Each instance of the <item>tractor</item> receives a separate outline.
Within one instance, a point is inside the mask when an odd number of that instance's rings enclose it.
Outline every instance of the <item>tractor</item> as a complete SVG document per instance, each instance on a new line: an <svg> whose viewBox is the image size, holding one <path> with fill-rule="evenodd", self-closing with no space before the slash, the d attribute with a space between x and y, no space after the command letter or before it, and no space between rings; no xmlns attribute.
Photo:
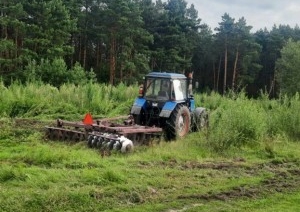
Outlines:
<svg viewBox="0 0 300 212"><path fill-rule="evenodd" d="M135 100L128 115L119 117L99 119L94 120L88 113L83 120L78 122L71 122L58 119L55 126L46 126L46 137L52 140L66 140L79 141L86 140L89 147L99 148L101 151L112 150L119 150L122 152L130 151L134 145L140 145L147 144L154 139L160 138L163 133L166 140L174 140L179 137L182 137L191 131L197 131L202 129L208 127L208 114L206 109L202 107L195 108L195 104L192 92L192 73L187 76L182 74L172 73L152 72L144 77L144 82L139 89L139 95Z"/></svg>
<svg viewBox="0 0 300 212"><path fill-rule="evenodd" d="M191 131L198 131L204 128L208 127L208 115L207 110L203 107L195 107L195 103L192 91L192 73L190 73L186 76L182 74L161 72L151 72L144 77L144 81L139 90L139 95L135 100L130 112L133 117L136 124L144 126L151 126L162 127L166 140L173 140L179 137L182 137Z"/></svg>

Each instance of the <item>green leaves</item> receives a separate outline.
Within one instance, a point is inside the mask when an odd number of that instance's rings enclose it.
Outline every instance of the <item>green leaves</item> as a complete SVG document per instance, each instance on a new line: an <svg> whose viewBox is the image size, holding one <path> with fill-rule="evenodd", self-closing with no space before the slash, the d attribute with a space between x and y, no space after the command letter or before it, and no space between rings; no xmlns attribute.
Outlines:
<svg viewBox="0 0 300 212"><path fill-rule="evenodd" d="M27 34L25 43L25 47L38 54L39 56L33 59L40 60L41 58L52 60L57 57L63 57L73 52L68 51L68 42L70 39L71 34L75 29L75 20L71 18L69 12L66 8L61 0L51 0L47 1L30 3L25 4L27 12L29 18L26 20L27 24Z"/></svg>
<svg viewBox="0 0 300 212"><path fill-rule="evenodd" d="M300 59L299 61L300 55L300 41L296 42L289 40L286 45L285 45L281 51L281 58L276 61L276 68L277 72L276 73L277 77L280 87L281 92L291 95L293 95L300 92Z"/></svg>
<svg viewBox="0 0 300 212"><path fill-rule="evenodd" d="M87 72L81 67L79 63L77 63L69 70L65 62L62 58L56 58L51 61L47 59L46 60L42 59L40 63L38 63L34 60L29 62L28 66L26 66L24 75L25 75L27 82L33 82L41 80L43 82L48 83L54 86L58 87L65 83L71 82L77 85L80 84L84 84L88 82L88 80L94 80L94 75L93 77L92 71Z"/></svg>

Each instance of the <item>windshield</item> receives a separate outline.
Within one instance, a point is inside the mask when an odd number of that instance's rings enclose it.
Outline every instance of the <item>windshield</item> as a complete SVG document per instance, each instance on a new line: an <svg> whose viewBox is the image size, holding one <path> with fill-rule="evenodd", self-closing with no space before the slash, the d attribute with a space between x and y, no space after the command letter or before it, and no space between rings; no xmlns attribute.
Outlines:
<svg viewBox="0 0 300 212"><path fill-rule="evenodd" d="M185 80L181 80L175 79L176 80L170 79L152 78L148 78L146 82L146 89L145 98L151 100L182 100L186 99L186 82Z"/></svg>
<svg viewBox="0 0 300 212"><path fill-rule="evenodd" d="M146 90L145 97L146 99L159 100L169 100L170 88L170 80L168 79L149 78L148 78L146 82Z"/></svg>

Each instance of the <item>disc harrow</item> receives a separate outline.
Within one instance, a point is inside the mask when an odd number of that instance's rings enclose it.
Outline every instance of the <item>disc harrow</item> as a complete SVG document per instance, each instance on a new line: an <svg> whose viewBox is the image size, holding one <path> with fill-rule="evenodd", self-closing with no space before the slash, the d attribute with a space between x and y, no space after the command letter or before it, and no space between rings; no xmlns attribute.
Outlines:
<svg viewBox="0 0 300 212"><path fill-rule="evenodd" d="M92 148L98 148L102 150L114 150L123 152L127 152L132 150L135 145L146 145L150 142L155 139L160 139L162 132L162 128L156 127L143 126L135 124L133 117L129 116L121 116L121 117L101 119L98 119L87 124L84 120L79 122L74 122L58 119L55 126L46 126L46 137L52 140L79 141L87 141L87 145Z"/></svg>
<svg viewBox="0 0 300 212"><path fill-rule="evenodd" d="M94 132L88 135L88 146L92 148L96 148L101 150L103 151L107 150L110 151L114 150L116 151L120 151L123 153L129 152L133 150L133 142L129 139L123 136L120 136L115 134L105 133Z"/></svg>

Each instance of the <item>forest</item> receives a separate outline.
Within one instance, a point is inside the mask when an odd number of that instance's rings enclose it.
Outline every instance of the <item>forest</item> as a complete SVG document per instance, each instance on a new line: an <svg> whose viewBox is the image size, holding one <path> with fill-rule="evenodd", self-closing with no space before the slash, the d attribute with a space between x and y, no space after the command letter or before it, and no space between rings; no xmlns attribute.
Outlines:
<svg viewBox="0 0 300 212"><path fill-rule="evenodd" d="M300 90L300 63L298 59L300 55L300 29L297 25L293 28L288 25L274 25L271 30L263 29L253 32L243 16L236 20L226 13L220 18L219 26L215 29L211 29L207 24L201 22L201 16L192 4L188 5L185 0L154 1L150 0L45 0L41 1L31 0L1 0L0 17L0 76L5 85L10 85L13 81L24 82L39 80L57 87L68 82L79 84L85 83L89 80L96 82L114 85L121 83L129 85L137 83L142 79L143 75L151 70L181 73L188 72L194 72L194 81L199 83L199 90L203 92L215 91L223 94L229 90L237 91L245 90L249 96L256 97L262 91L268 93L270 97L276 97L282 92L293 95Z"/></svg>
<svg viewBox="0 0 300 212"><path fill-rule="evenodd" d="M272 29L261 29L255 32L243 16L236 20L226 13L220 18L219 26L214 29L201 21L202 15L198 13L193 4L189 5L185 0L0 0L0 207L0 211L6 212L99 211L128 212L237 211L250 212L299 211L300 205L300 57L300 26L274 25ZM199 132L194 132L173 142L165 142L163 138L155 140L147 145L135 146L134 151L127 154L113 152L108 156L102 155L99 149L88 147L87 142L77 142L50 140L45 134L45 126L55 126L55 119L78 121L88 112L92 114L94 119L116 117L128 113L138 93L138 86L144 75L151 71L183 73L193 72L193 82L199 86L193 96L196 106L206 107L209 112L209 127Z"/></svg>

